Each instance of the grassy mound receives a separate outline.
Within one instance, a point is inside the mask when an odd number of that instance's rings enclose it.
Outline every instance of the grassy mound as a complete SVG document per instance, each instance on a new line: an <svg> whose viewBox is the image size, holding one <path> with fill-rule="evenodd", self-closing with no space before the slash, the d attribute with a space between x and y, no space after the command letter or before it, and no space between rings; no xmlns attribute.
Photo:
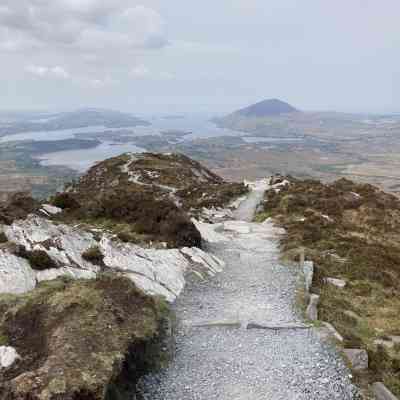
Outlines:
<svg viewBox="0 0 400 400"><path fill-rule="evenodd" d="M33 291L21 297L7 296L0 297L0 337L3 344L15 347L21 357L19 361L9 368L0 372L0 399L32 400L45 398L51 400L94 399L127 399L134 390L137 380L149 369L156 366L162 356L162 326L169 318L167 306L161 301L145 295L140 291L128 279L104 275L94 281L73 281L59 280L40 285Z"/></svg>
<svg viewBox="0 0 400 400"><path fill-rule="evenodd" d="M313 291L321 294L320 318L332 323L344 337L346 347L355 347L366 348L369 352L371 363L370 372L358 378L364 382L383 380L396 394L400 396L400 345L387 348L377 345L374 341L400 335L400 201L392 195L385 193L370 185L359 184L343 179L328 185L312 180L297 180L290 178L291 184L284 188L278 194L273 190L267 192L262 213L258 216L259 220L272 216L287 232L282 241L282 251L289 257L299 252L294 251L300 247L306 248L306 256L315 262L316 266ZM326 277L342 278L349 283L343 290L324 283Z"/></svg>

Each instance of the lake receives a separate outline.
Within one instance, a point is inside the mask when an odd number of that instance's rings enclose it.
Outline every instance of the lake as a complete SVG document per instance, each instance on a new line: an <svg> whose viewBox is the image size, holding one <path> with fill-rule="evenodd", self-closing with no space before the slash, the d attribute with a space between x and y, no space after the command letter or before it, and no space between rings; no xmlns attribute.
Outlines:
<svg viewBox="0 0 400 400"><path fill-rule="evenodd" d="M151 126L140 126L117 129L103 126L91 126L83 128L73 129L67 129L52 131L28 132L12 135L4 136L0 138L0 143L15 141L31 140L36 141L56 141L74 138L77 134L109 131L128 130L132 131L132 136L153 135L160 135L162 131L173 130L192 132L181 139L188 141L199 138L206 138L224 136L245 136L243 132L234 131L229 129L220 128L210 121L213 115L185 115L179 118L171 118L159 116L146 117L144 118L152 124ZM126 152L142 152L146 150L131 144L126 144L116 143L109 141L104 141L99 146L89 149L83 149L53 152L39 156L42 165L49 166L62 165L80 172L84 172L97 162L113 157Z"/></svg>
<svg viewBox="0 0 400 400"><path fill-rule="evenodd" d="M41 160L41 165L48 166L63 165L82 173L88 170L92 166L98 162L127 152L131 152L138 153L143 152L146 150L131 144L115 144L111 142L104 142L94 148L86 149L62 151L44 154L36 158Z"/></svg>

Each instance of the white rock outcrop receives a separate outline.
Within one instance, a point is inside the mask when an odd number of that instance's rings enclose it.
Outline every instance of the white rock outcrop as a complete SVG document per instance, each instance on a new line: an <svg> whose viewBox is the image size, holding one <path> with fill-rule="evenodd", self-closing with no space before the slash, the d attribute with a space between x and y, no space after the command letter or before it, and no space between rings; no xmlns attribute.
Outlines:
<svg viewBox="0 0 400 400"><path fill-rule="evenodd" d="M193 272L200 277L208 275L214 275L222 269L224 264L215 257L197 248L169 249L145 249L136 245L117 241L112 235L105 233L98 242L92 233L79 228L60 224L56 224L51 221L31 214L27 219L16 222L10 226L5 227L5 232L10 242L24 246L28 251L41 250L47 253L58 267L34 272L26 260L13 255L4 250L0 256L0 293L23 293L33 289L38 281L53 280L61 276L66 276L76 279L94 279L100 271L100 267L82 258L82 254L91 247L97 246L104 256L103 262L105 270L113 271L129 278L140 288L148 294L163 296L172 303L185 287L185 274Z"/></svg>
<svg viewBox="0 0 400 400"><path fill-rule="evenodd" d="M62 212L62 209L49 204L43 204L41 209L42 211L43 212L48 215L56 215Z"/></svg>
<svg viewBox="0 0 400 400"><path fill-rule="evenodd" d="M36 286L36 277L34 272L27 261L17 257L4 250L0 250L0 293L13 294L21 294L31 290Z"/></svg>

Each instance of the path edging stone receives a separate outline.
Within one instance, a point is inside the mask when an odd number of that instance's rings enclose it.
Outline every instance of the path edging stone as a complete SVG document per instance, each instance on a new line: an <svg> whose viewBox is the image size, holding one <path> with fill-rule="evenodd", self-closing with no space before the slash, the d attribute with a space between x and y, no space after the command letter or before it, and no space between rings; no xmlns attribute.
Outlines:
<svg viewBox="0 0 400 400"><path fill-rule="evenodd" d="M372 390L377 400L398 400L398 398L389 391L385 385L381 382L377 382L372 385Z"/></svg>

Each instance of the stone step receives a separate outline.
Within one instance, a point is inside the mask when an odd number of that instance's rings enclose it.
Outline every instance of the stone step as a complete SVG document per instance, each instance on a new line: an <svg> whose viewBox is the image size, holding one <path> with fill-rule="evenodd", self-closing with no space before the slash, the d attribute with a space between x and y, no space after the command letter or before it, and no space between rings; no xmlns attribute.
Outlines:
<svg viewBox="0 0 400 400"><path fill-rule="evenodd" d="M249 329L256 329L271 330L275 331L290 330L306 330L311 329L314 327L311 325L299 323L274 324L267 324L263 323L249 322L246 327L249 331Z"/></svg>
<svg viewBox="0 0 400 400"><path fill-rule="evenodd" d="M207 320L203 321L184 321L182 322L183 326L190 328L220 328L218 327L225 328L241 328L242 324L240 321L234 320Z"/></svg>
<svg viewBox="0 0 400 400"><path fill-rule="evenodd" d="M203 321L182 321L182 325L187 328L237 328L237 329L242 327L248 330L254 329L267 330L277 331L290 330L306 330L314 328L312 325L300 323L286 323L282 324L276 323L254 322L245 322L237 320L205 320Z"/></svg>

